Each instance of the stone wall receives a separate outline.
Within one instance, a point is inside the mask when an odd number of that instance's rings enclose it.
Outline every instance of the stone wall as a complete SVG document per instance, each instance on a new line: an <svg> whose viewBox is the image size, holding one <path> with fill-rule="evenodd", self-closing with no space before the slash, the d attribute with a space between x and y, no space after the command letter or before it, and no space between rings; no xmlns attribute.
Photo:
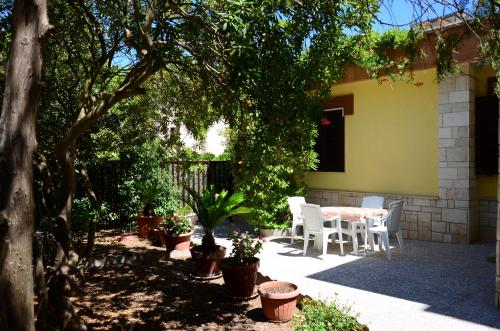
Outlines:
<svg viewBox="0 0 500 331"><path fill-rule="evenodd" d="M411 196L407 195L396 195L377 193L366 193L342 191L323 190L311 189L307 197L307 202L318 204L322 206L360 206L363 197L367 195L378 195L384 197L384 207L387 208L388 204L395 201L404 200L405 204L401 218L401 225L404 238L422 240L431 240L443 242L452 242L452 236L443 234L446 229L439 226L433 228L433 221L438 224L442 224L441 219L442 208L436 207L438 197Z"/></svg>
<svg viewBox="0 0 500 331"><path fill-rule="evenodd" d="M480 205L479 209L480 227L480 240L495 240L496 236L497 211L498 202L494 199L482 199L479 201Z"/></svg>
<svg viewBox="0 0 500 331"><path fill-rule="evenodd" d="M479 239L479 207L477 195L477 182L475 174L474 131L474 117L475 87L474 70L472 65L467 64L462 67L462 73L450 76L440 82L439 87L440 96L439 105L439 129L440 151L439 180L439 200L435 206L442 208L441 221L433 223L433 228L444 229L443 236L452 235L451 242L466 243Z"/></svg>

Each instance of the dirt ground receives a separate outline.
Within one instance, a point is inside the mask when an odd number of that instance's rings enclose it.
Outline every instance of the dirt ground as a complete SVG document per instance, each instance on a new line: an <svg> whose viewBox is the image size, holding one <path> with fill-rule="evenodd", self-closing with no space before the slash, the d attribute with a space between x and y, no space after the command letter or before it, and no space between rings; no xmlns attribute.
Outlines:
<svg viewBox="0 0 500 331"><path fill-rule="evenodd" d="M291 322L280 324L267 322L262 313L259 298L244 302L234 301L225 296L222 278L207 282L194 281L189 276L192 266L189 260L165 260L165 249L151 246L148 241L142 240L133 235L122 235L110 232L99 232L94 253L85 274L85 284L81 293L72 300L79 313L93 330L291 330ZM265 281L259 278L258 283Z"/></svg>

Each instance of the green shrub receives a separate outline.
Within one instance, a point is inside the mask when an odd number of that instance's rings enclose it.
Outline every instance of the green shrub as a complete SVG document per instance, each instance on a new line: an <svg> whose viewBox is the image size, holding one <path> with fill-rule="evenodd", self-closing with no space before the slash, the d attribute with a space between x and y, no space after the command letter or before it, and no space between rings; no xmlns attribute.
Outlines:
<svg viewBox="0 0 500 331"><path fill-rule="evenodd" d="M89 198L85 196L80 198L75 198L73 202L72 213L72 230L76 232L87 231L89 222L94 221L98 221L107 225L112 222L117 221L119 217L117 213L111 211L107 203L103 201L100 205L100 210L96 210L93 206Z"/></svg>
<svg viewBox="0 0 500 331"><path fill-rule="evenodd" d="M193 212L192 208L189 205L185 204L187 205L178 208L176 212L179 215L187 215L193 213Z"/></svg>
<svg viewBox="0 0 500 331"><path fill-rule="evenodd" d="M153 209L153 213L157 215L167 215L175 212L179 204L179 194L177 189L172 185L170 175L165 172L162 168L167 157L166 152L159 141L152 141L136 147L131 147L123 157L129 160L129 165L127 169L125 177L122 183L119 187L120 196L125 202L123 206L123 211L127 216L128 219L133 219L139 212L146 212L147 209Z"/></svg>
<svg viewBox="0 0 500 331"><path fill-rule="evenodd" d="M324 301L307 299L307 298L302 302L301 312L293 317L293 329L297 331L318 331L322 330L329 331L348 331L365 330L365 327L357 321L355 317L351 316L351 311L350 307L337 304L335 301L330 303Z"/></svg>
<svg viewBox="0 0 500 331"><path fill-rule="evenodd" d="M168 229L168 232L170 235L177 236L188 233L192 230L191 222L187 217L183 216L179 216L174 214L170 214L170 215L165 216L163 224L164 227Z"/></svg>

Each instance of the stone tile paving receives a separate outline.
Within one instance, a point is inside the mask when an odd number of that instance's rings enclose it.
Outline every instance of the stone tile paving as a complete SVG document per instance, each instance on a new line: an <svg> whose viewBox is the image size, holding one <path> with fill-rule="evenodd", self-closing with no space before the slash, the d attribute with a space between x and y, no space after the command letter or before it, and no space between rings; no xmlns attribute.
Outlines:
<svg viewBox="0 0 500 331"><path fill-rule="evenodd" d="M299 285L302 293L316 298L331 299L335 298L341 303L351 305L354 312L359 313L359 320L374 330L500 330L500 312L494 309L495 264L486 261L486 257L496 250L494 243L483 243L471 245L459 245L407 240L405 253L401 255L398 248L393 249L394 254L391 260L387 260L384 254L378 251L370 254L366 257L352 255L352 246L348 245L345 256L340 256L338 244L330 244L327 256L322 256L309 245L307 257L302 256L302 239L291 245L288 238L274 238L265 243L261 258L260 273L275 279L291 281ZM229 248L230 244L226 235L234 227L245 227L240 224L227 223L216 233L219 243Z"/></svg>

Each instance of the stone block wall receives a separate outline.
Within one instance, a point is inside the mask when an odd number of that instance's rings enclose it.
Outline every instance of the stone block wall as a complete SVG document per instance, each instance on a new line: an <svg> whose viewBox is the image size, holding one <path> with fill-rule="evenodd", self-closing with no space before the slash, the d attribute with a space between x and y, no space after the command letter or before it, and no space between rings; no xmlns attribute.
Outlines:
<svg viewBox="0 0 500 331"><path fill-rule="evenodd" d="M442 208L436 207L438 197L432 197L401 195L384 194L380 193L368 193L341 191L311 189L306 198L306 202L318 204L322 206L360 206L363 197L369 195L376 195L384 197L384 207L387 208L389 203L401 200L406 201L401 218L401 225L404 238L420 240L430 240L443 242L452 242L452 236L443 234L447 228L441 220Z"/></svg>
<svg viewBox="0 0 500 331"><path fill-rule="evenodd" d="M480 229L480 240L495 240L496 236L497 211L498 202L494 199L482 199L478 201L480 205L479 207Z"/></svg>
<svg viewBox="0 0 500 331"><path fill-rule="evenodd" d="M467 64L462 67L462 73L451 75L439 83L439 141L440 145L439 186L439 199L435 205L442 209L440 222L435 222L434 228L444 228L443 237L448 239L451 234L451 242L466 243L479 239L479 204L477 194L477 181L475 173L475 149L474 142L475 118L474 114L475 96L475 88L474 69L473 65ZM436 233L434 238L439 238Z"/></svg>

